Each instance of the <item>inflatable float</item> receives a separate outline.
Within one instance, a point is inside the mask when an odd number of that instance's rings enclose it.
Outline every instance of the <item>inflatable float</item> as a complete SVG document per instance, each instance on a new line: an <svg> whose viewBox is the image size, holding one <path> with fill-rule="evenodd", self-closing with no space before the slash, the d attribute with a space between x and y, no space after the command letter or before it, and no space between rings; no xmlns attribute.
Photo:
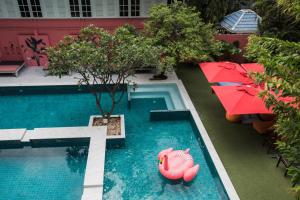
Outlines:
<svg viewBox="0 0 300 200"><path fill-rule="evenodd" d="M162 175L168 179L175 180L183 178L183 180L187 182L192 181L197 174L197 173L199 169L199 165L194 165L194 162L192 157L189 153L189 149L184 150L186 151L180 150L173 150L173 148L169 148L169 149L162 150L158 155L159 165L159 170Z"/></svg>

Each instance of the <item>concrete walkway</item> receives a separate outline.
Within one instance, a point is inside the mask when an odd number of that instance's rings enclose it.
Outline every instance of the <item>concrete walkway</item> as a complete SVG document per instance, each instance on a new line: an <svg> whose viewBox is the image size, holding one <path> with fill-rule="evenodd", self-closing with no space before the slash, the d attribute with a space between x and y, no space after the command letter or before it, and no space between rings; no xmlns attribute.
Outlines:
<svg viewBox="0 0 300 200"><path fill-rule="evenodd" d="M26 67L21 71L20 72L18 77L16 77L12 75L1 75L0 78L0 87L3 86L35 86L56 85L75 85L77 84L79 75L74 73L74 74L68 76L64 76L61 78L54 76L47 75L48 72L39 67ZM158 82L167 82L179 80L174 72L171 73L168 73L168 79L164 81L152 81L148 80L154 75L152 74L137 74L133 77L127 78L130 80L141 83L149 82L153 83Z"/></svg>

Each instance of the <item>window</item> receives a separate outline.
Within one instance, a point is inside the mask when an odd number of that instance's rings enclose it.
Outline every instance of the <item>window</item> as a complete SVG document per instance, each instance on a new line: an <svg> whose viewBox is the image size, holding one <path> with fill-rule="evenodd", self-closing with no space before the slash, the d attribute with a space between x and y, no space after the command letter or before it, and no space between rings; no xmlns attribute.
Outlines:
<svg viewBox="0 0 300 200"><path fill-rule="evenodd" d="M140 0L131 0L131 16L140 16Z"/></svg>
<svg viewBox="0 0 300 200"><path fill-rule="evenodd" d="M21 17L30 17L30 13L28 4L27 0L18 0L19 10L20 8Z"/></svg>
<svg viewBox="0 0 300 200"><path fill-rule="evenodd" d="M91 17L92 15L91 9L91 5L90 0L69 0L70 5L71 17Z"/></svg>
<svg viewBox="0 0 300 200"><path fill-rule="evenodd" d="M71 17L80 17L79 1L80 0L69 0L70 5Z"/></svg>
<svg viewBox="0 0 300 200"><path fill-rule="evenodd" d="M91 17L91 5L90 0L81 0L82 9L82 13L83 17Z"/></svg>
<svg viewBox="0 0 300 200"><path fill-rule="evenodd" d="M40 2L39 0L30 0L32 11L33 17L42 17L42 13L41 9Z"/></svg>
<svg viewBox="0 0 300 200"><path fill-rule="evenodd" d="M140 0L119 0L119 6L120 12L120 16L140 16Z"/></svg>
<svg viewBox="0 0 300 200"><path fill-rule="evenodd" d="M18 0L18 3L20 11L21 17L42 17L42 12L39 0L29 0L31 1L23 0Z"/></svg>
<svg viewBox="0 0 300 200"><path fill-rule="evenodd" d="M120 16L128 16L129 12L127 11L129 11L128 0L119 0L120 12Z"/></svg>

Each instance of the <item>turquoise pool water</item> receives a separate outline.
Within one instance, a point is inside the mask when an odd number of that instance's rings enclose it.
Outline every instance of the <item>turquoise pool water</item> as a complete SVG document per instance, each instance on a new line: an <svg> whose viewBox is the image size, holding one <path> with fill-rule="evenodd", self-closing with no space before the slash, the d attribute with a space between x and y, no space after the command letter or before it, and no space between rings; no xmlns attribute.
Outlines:
<svg viewBox="0 0 300 200"><path fill-rule="evenodd" d="M78 147L72 146L74 147L36 148L27 147L20 149L0 149L0 200L36 200L41 199L45 200L56 199L71 200L80 199L82 194L82 188L87 157L86 154L80 156L74 152L78 151L78 149L87 149L87 147Z"/></svg>
<svg viewBox="0 0 300 200"><path fill-rule="evenodd" d="M196 199L211 200L228 199L219 178L211 164L209 157L205 149L201 144L201 139L195 136L198 134L193 127L193 123L189 120L169 121L150 121L149 110L166 110L166 104L163 98L139 99L132 99L131 110L128 110L126 97L123 101L116 107L115 114L125 114L126 134L126 141L125 146L107 150L106 155L104 187L104 199ZM94 102L92 95L85 93L62 93L64 92L47 94L47 88L41 91L46 94L31 93L27 96L25 88L20 95L2 95L0 98L0 113L6 113L1 116L0 128L29 128L63 126L78 126L87 125L90 115L98 114ZM200 164L200 170L196 178L192 183L186 184L181 181L173 182L166 180L158 173L157 166L157 155L159 151L168 147L172 147L178 149L183 149L190 148L195 162ZM61 192L61 188L57 188L57 193ZM32 189L35 190L35 185L32 185ZM60 171L59 164L56 169ZM18 170L22 169L21 165Z"/></svg>

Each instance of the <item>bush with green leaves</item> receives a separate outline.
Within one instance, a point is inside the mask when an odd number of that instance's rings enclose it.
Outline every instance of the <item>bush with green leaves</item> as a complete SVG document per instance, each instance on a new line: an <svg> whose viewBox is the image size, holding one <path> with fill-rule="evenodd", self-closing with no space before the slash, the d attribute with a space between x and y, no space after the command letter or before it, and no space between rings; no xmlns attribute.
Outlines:
<svg viewBox="0 0 300 200"><path fill-rule="evenodd" d="M222 44L214 38L215 31L210 24L205 24L202 20L198 11L194 8L188 6L181 2L176 1L170 5L160 4L156 5L151 8L149 17L145 24L145 35L150 38L155 46L161 47L163 50L161 57L161 72L165 72L166 70L171 69L179 63L184 62L196 62L213 60L214 56L220 55L220 48L222 48Z"/></svg>
<svg viewBox="0 0 300 200"><path fill-rule="evenodd" d="M126 84L126 79L133 74L136 69L151 66L155 66L159 65L159 60L161 52L159 48L152 46L151 41L137 34L134 27L128 25L118 28L113 35L103 29L91 25L80 30L78 37L67 36L55 46L47 49L49 61L49 73L60 77L67 73L74 72L78 73L79 85L86 85L95 98L97 107L104 118L109 118L113 111L117 103L119 103L125 91L121 89L122 85ZM103 92L107 93L111 100L111 106L103 106ZM121 95L116 95L118 90L121 90Z"/></svg>
<svg viewBox="0 0 300 200"><path fill-rule="evenodd" d="M278 5L282 6L282 8L283 8L285 12L289 12L291 15L295 16L298 21L300 21L300 0L277 0Z"/></svg>
<svg viewBox="0 0 300 200"><path fill-rule="evenodd" d="M299 198L300 192L300 122L300 43L284 41L279 39L265 37L251 36L246 50L246 55L249 60L258 62L264 65L267 73L255 75L258 82L265 82L265 91L261 93L261 97L263 97L268 108L269 106L277 116L277 120L275 126L275 132L280 138L277 142L278 151L292 164L288 169L288 173L292 178L292 182L297 185L292 189L297 192ZM287 103L287 98L289 98L289 102Z"/></svg>
<svg viewBox="0 0 300 200"><path fill-rule="evenodd" d="M253 9L263 18L259 26L260 31L263 35L271 37L276 37L285 40L293 41L298 42L300 41L300 24L299 13L298 15L294 13L296 9L295 7L289 7L290 5L286 2L293 1L300 1L298 0L283 0L285 1L277 0L256 0ZM289 13L290 8L293 9ZM281 4L277 4L278 1Z"/></svg>

